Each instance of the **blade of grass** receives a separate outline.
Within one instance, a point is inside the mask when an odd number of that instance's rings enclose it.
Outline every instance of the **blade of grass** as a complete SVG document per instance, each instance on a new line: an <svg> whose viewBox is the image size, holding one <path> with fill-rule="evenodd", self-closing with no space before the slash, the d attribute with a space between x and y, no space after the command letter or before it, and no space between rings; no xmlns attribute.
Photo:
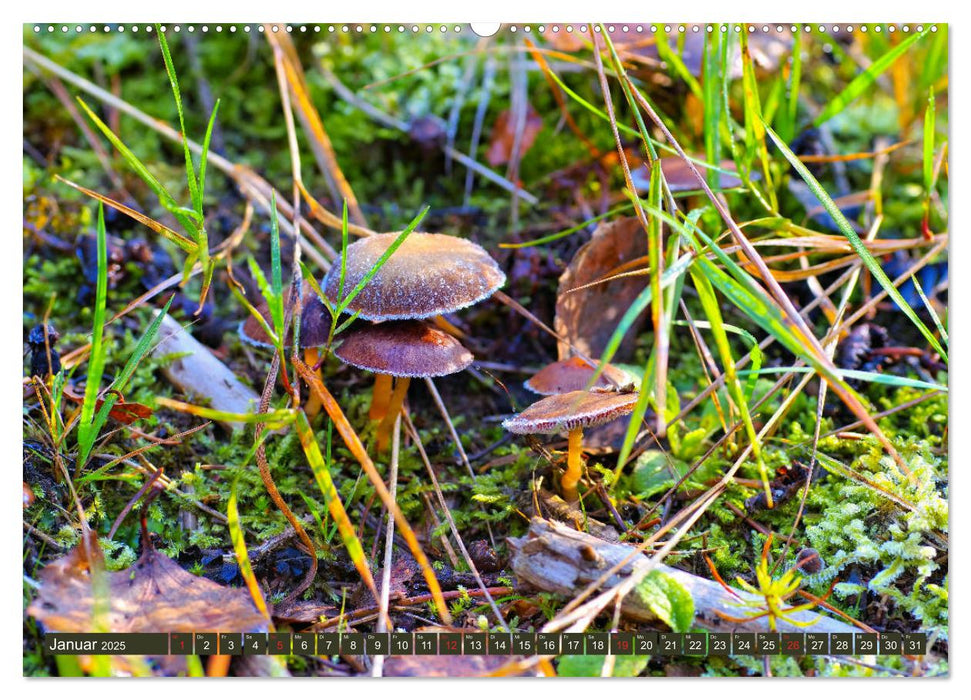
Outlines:
<svg viewBox="0 0 971 700"><path fill-rule="evenodd" d="M398 528L408 545L410 552L419 565L442 620L446 624L451 624L452 618L433 569L422 549L414 532L398 506L392 498L374 464L340 406L315 372L298 358L294 358L294 364L299 374L319 400L350 451L361 466L383 504L394 517Z"/></svg>
<svg viewBox="0 0 971 700"><path fill-rule="evenodd" d="M704 311L710 325L722 363L725 376L725 383L730 395L741 415L761 477L768 508L773 508L773 500L767 472L761 451L761 444L755 429L747 401L738 378L736 367L718 303L711 281L701 272L703 265L700 258L689 270Z"/></svg>
<svg viewBox="0 0 971 700"><path fill-rule="evenodd" d="M92 198L132 218L167 238L183 250L189 253L193 252L197 247L194 242L151 218L106 196L84 187L55 174L55 179Z"/></svg>
<svg viewBox="0 0 971 700"><path fill-rule="evenodd" d="M328 465L323 456L316 439L303 410L298 410L295 415L295 427L303 450L331 517L335 523L349 557L368 589L377 601L378 592L368 561L354 527L349 518L332 479Z"/></svg>
<svg viewBox="0 0 971 700"><path fill-rule="evenodd" d="M756 284L754 280L700 229L688 220L683 223L645 205L649 213L663 217L689 240L700 254L703 250L701 243L710 250L732 275L728 274L705 257L698 257L705 274L722 293L745 314L773 336L795 355L816 369L837 395L877 439L902 470L909 473L909 469L900 455L876 423L855 391L837 375L836 369L815 337L804 334L805 322L799 315L800 326L796 324L792 316Z"/></svg>
<svg viewBox="0 0 971 700"><path fill-rule="evenodd" d="M676 75L682 79L688 86L692 93L700 100L704 100L703 90L697 80L688 69L681 57L677 52L672 50L667 39L667 34L663 29L659 27L655 34L656 45L659 59L670 65Z"/></svg>
<svg viewBox="0 0 971 700"><path fill-rule="evenodd" d="M176 105L182 139L186 171L186 178L193 209L198 215L202 215L202 195L196 175L191 153L188 147L187 137L184 120L184 113L179 84L164 31L162 31L160 25L155 24L156 32L160 46L166 71L169 79Z"/></svg>
<svg viewBox="0 0 971 700"><path fill-rule="evenodd" d="M270 310L277 336L282 339L284 335L284 318L283 295L282 270L280 248L280 239L275 191L271 198L271 284L272 294L266 297Z"/></svg>
<svg viewBox="0 0 971 700"><path fill-rule="evenodd" d="M870 88L881 74L918 41L931 32L932 25L928 24L922 32L916 32L892 48L871 64L868 68L858 75L838 94L830 101L813 121L813 125L818 127L841 112L851 103Z"/></svg>
<svg viewBox="0 0 971 700"><path fill-rule="evenodd" d="M79 449L76 465L76 471L80 471L86 463L92 447L98 433L93 423L106 357L106 351L103 342L106 308L107 280L107 247L103 205L99 204L97 227L97 268L96 297L93 312L93 331L84 398L78 430L78 441Z"/></svg>
<svg viewBox="0 0 971 700"><path fill-rule="evenodd" d="M410 233L416 229L430 209L427 204L419 213L397 237L368 272L362 278L346 297L340 300L337 308L339 313L343 313L351 302L366 286L391 256L404 242ZM342 276L346 270L342 259Z"/></svg>
<svg viewBox="0 0 971 700"><path fill-rule="evenodd" d="M234 551L241 575L246 584L255 605L259 611L266 619L271 630L272 624L266 602L255 576L245 543L239 517L237 501L238 478L233 484L227 506L227 522Z"/></svg>
<svg viewBox="0 0 971 700"><path fill-rule="evenodd" d="M947 353L893 284L879 263L868 249L840 210L815 178L806 167L770 127L766 126L766 131L791 165L805 182L835 222L872 275L943 359L947 362Z"/></svg>
<svg viewBox="0 0 971 700"><path fill-rule="evenodd" d="M121 372L115 379L110 388L118 392L123 393L129 381L143 358L148 351L169 308L175 297L171 297L152 322L140 339ZM118 394L112 392L104 395L102 404L91 424L91 429L95 437L99 434L118 398ZM84 455L86 461L87 454Z"/></svg>
<svg viewBox="0 0 971 700"><path fill-rule="evenodd" d="M131 168L149 187L156 195L164 208L172 213L186 229L193 230L194 226L190 225L186 210L180 207L173 197L137 157L88 106L79 96L78 101L82 108L88 116L122 156Z"/></svg>

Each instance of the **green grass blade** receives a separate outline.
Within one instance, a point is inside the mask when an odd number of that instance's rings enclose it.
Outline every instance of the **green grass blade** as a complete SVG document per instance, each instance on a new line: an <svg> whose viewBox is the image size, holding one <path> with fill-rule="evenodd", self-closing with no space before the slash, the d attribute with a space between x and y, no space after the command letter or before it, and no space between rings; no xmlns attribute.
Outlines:
<svg viewBox="0 0 971 700"><path fill-rule="evenodd" d="M341 247L341 257L340 255L341 264L339 276L338 297L339 300L343 299L346 277L348 238L348 209L347 200L344 198L342 206L342 219L341 234L342 238Z"/></svg>
<svg viewBox="0 0 971 700"><path fill-rule="evenodd" d="M745 429L757 464L769 507L772 508L772 498L767 470L761 452L761 442L755 429L750 410L739 380L727 333L724 326L719 304L710 280L703 272L704 267L702 260L708 263L707 259L701 258L689 270L698 296L716 342L716 347L720 356L725 376L725 384L732 399L741 414Z"/></svg>
<svg viewBox="0 0 971 700"><path fill-rule="evenodd" d="M198 211L201 217L203 212L201 206L205 191L205 184L207 164L211 140L215 122L220 104L220 101L217 99L208 123L207 128L202 147L198 177L198 187L200 195L200 207Z"/></svg>
<svg viewBox="0 0 971 700"><path fill-rule="evenodd" d="M949 392L948 386L922 380L883 373L838 368L836 372L841 377L894 387L901 387L927 389ZM758 369L754 368L750 370L744 370L737 372L741 376L748 376L752 377L788 373L803 374L816 371L809 367L773 367Z"/></svg>
<svg viewBox="0 0 971 700"><path fill-rule="evenodd" d="M721 105L719 98L720 75L719 66L719 54L720 32L713 32L706 34L704 42L703 60L704 70L703 97L705 126L704 133L706 160L711 163L719 163L721 155L721 146L720 137ZM717 174L709 170L706 175L709 186L714 190L719 188L719 179Z"/></svg>
<svg viewBox="0 0 971 700"><path fill-rule="evenodd" d="M925 194L928 198L932 195L933 183L935 138L936 119L934 90L932 86L929 90L929 95L924 117L923 132L923 154L922 165Z"/></svg>
<svg viewBox="0 0 971 700"><path fill-rule="evenodd" d="M704 100L703 90L697 80L688 69L681 57L677 52L672 50L667 39L667 34L660 26L655 33L656 44L659 58L670 65L673 69L676 75L682 79L688 86L692 93L700 100ZM605 32L604 37L608 36Z"/></svg>
<svg viewBox="0 0 971 700"><path fill-rule="evenodd" d="M270 623L270 616L265 599L259 587L246 546L239 516L237 495L238 479L233 482L227 506L227 523L234 551L241 576L245 582L256 607L266 618Z"/></svg>
<svg viewBox="0 0 971 700"><path fill-rule="evenodd" d="M888 277L878 262L864 244L838 207L806 167L770 127L766 127L766 131L792 166L806 183L846 237L852 247L872 275L939 354L947 362L947 354L938 341L906 301Z"/></svg>
<svg viewBox="0 0 971 700"><path fill-rule="evenodd" d="M284 335L284 308L279 226L275 192L271 195L271 294L266 298L277 337L282 339Z"/></svg>
<svg viewBox="0 0 971 700"><path fill-rule="evenodd" d="M338 311L343 313L349 304L366 286L390 257L404 242L410 233L414 231L424 218L430 208L427 204L401 233L382 255L374 265L364 276L347 297L342 298L338 306ZM345 209L344 229L346 232L346 204ZM344 269L342 261L342 274Z"/></svg>
<svg viewBox="0 0 971 700"><path fill-rule="evenodd" d="M149 349L174 299L172 296L152 322L140 339L121 372L110 387L119 392L123 393L139 364ZM101 406L92 423L92 429L95 435L99 434L118 398L116 394L110 393L105 395Z"/></svg>
<svg viewBox="0 0 971 700"><path fill-rule="evenodd" d="M796 32L794 38L792 57L792 62L789 86L787 110L788 120L788 124L790 131L786 140L788 143L795 135L798 116L799 94L802 71L802 33Z"/></svg>
<svg viewBox="0 0 971 700"><path fill-rule="evenodd" d="M631 304L619 321L602 354L596 371L590 382L592 386L599 377L605 367L615 355L623 339L630 330L638 316L651 304L653 296L653 290L651 285L647 285ZM661 278L661 288L665 289L672 284L688 270L694 258L692 254L682 255L675 264L667 268Z"/></svg>
<svg viewBox="0 0 971 700"><path fill-rule="evenodd" d="M633 204L625 204L614 208L600 215L596 215L577 225L549 235L521 243L500 243L498 247L503 248L514 249L531 247L546 244L569 236L581 231L585 230L591 225L606 219L628 211L632 208Z"/></svg>
<svg viewBox="0 0 971 700"><path fill-rule="evenodd" d="M79 452L76 462L78 471L85 465L98 432L93 423L106 356L106 350L103 343L103 335L105 322L107 285L107 247L103 205L99 204L97 228L97 260L98 264L95 305L93 311L93 329L91 349L89 359L84 398L78 430L78 440Z"/></svg>
<svg viewBox="0 0 971 700"><path fill-rule="evenodd" d="M166 70L172 89L177 109L186 166L186 178L192 204L194 211L201 213L202 209L201 195L190 150L189 149L184 120L184 112L178 80L168 45L160 25L156 24L156 32L161 49Z"/></svg>
<svg viewBox="0 0 971 700"><path fill-rule="evenodd" d="M155 193L163 207L172 213L187 230L194 230L187 220L179 205L156 178L150 173L146 167L134 154L88 106L82 99L78 98L81 107L103 134L121 155L132 169L150 188Z"/></svg>
<svg viewBox="0 0 971 700"><path fill-rule="evenodd" d="M892 48L871 64L868 68L858 75L837 95L833 98L813 121L813 126L818 126L824 123L841 112L851 103L870 88L881 74L912 46L931 31L931 25L927 25L922 32L915 33Z"/></svg>

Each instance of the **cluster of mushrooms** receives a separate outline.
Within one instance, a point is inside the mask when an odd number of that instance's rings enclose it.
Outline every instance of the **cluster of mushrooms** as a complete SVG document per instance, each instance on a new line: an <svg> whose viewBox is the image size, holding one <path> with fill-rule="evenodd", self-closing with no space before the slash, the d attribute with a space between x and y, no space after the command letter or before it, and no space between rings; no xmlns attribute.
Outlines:
<svg viewBox="0 0 971 700"><path fill-rule="evenodd" d="M409 235L346 308L367 323L356 324L341 335L333 353L346 364L376 374L368 417L377 423L376 446L380 453L387 448L395 419L399 416L411 379L444 376L462 371L473 362L473 354L460 343L444 316L487 299L505 283L505 275L485 250L470 241L448 235L416 232ZM545 397L502 423L507 430L520 434L568 434L568 465L559 485L567 501L578 500L577 486L582 475L583 428L601 425L631 413L638 395L621 390L630 380L624 372L608 365L592 387L587 388L597 368L584 358L574 357L550 364L525 383L526 388ZM399 236L395 232L365 237L346 247L344 290L355 289ZM299 343L306 352L309 365L316 362L317 348L327 343L331 315L308 284L304 289ZM341 259L337 260L325 277L320 288L331 304L339 304ZM272 347L259 322L250 317L240 327L241 338L254 345Z"/></svg>
<svg viewBox="0 0 971 700"><path fill-rule="evenodd" d="M347 311L370 323L357 324L343 334L333 353L344 363L376 374L369 416L377 425L376 447L379 452L385 451L412 378L428 378L453 374L466 368L474 361L471 352L443 328L452 328L442 317L488 298L505 283L505 275L485 250L468 240L442 234L413 232L409 235L347 307ZM396 233L384 233L360 239L346 248L344 290L352 290L361 282L398 237ZM331 315L309 286L304 291L304 310L301 318L300 345L307 350L326 344ZM320 286L331 305L339 304L341 259L336 260ZM240 328L243 338L256 345L269 345L258 321L249 318Z"/></svg>

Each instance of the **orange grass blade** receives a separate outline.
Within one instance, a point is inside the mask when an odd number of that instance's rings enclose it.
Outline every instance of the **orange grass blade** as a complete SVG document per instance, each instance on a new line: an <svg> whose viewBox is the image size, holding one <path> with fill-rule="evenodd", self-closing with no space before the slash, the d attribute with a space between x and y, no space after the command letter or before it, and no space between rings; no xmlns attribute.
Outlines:
<svg viewBox="0 0 971 700"><path fill-rule="evenodd" d="M321 403L337 429L348 448L360 464L379 497L393 517L412 554L419 564L441 618L445 624L451 624L452 619L433 569L423 551L413 530L394 501L360 439L348 421L343 411L335 399L314 371L298 358L294 358L293 363L301 377L308 385Z"/></svg>

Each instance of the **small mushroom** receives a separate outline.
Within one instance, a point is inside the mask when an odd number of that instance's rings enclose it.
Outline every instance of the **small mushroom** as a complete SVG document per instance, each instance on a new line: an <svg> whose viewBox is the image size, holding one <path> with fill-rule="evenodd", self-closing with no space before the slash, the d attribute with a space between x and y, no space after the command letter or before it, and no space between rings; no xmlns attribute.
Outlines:
<svg viewBox="0 0 971 700"><path fill-rule="evenodd" d="M377 450L382 453L386 447L395 418L400 412L411 378L443 376L461 371L471 364L473 356L458 340L425 322L409 320L359 326L343 335L341 343L333 353L346 364L376 373L375 399L378 398L377 384L383 383L382 396L390 391L393 378L398 378L387 404L382 407L382 415L377 431Z"/></svg>
<svg viewBox="0 0 971 700"><path fill-rule="evenodd" d="M321 301L309 285L305 285L302 306L299 345L303 349L313 349L325 344L329 333L329 314ZM243 341L253 346L271 349L275 348L263 327L256 318L251 315L240 323L238 332ZM256 305L256 309L267 323L272 324L269 308L264 300ZM287 346L293 341L291 330L286 341ZM283 294L285 299L289 297L289 290ZM314 365L317 360L312 361L308 363Z"/></svg>
<svg viewBox="0 0 971 700"><path fill-rule="evenodd" d="M301 316L299 343L304 352L304 362L311 367L315 367L319 360L318 348L327 342L330 330L330 315L323 303L309 284L305 284ZM255 317L251 315L240 323L238 332L244 342L257 347L273 349L274 347L264 329ZM304 406L308 416L315 416L319 409L319 402L313 394ZM272 324L268 305L262 300L255 308L267 322ZM287 347L293 342L292 327L286 340ZM289 289L284 295L284 299L289 299Z"/></svg>
<svg viewBox="0 0 971 700"><path fill-rule="evenodd" d="M449 235L415 232L410 234L347 307L349 313L359 312L360 318L373 321L423 319L450 313L470 306L488 297L505 283L505 275L485 250L471 241ZM344 290L344 294L357 287L399 235L395 233L385 233L363 238L348 246ZM322 291L333 304L339 303L339 286L341 262L338 258L323 280Z"/></svg>
<svg viewBox="0 0 971 700"><path fill-rule="evenodd" d="M577 485L582 475L582 442L583 428L601 425L617 418L632 413L638 398L638 393L593 392L580 390L546 397L528 407L516 416L503 421L503 427L511 432L519 434L553 434L568 431L568 452L567 469L561 480L561 488L567 501L578 501Z"/></svg>
<svg viewBox="0 0 971 700"><path fill-rule="evenodd" d="M412 232L347 306L348 313L358 313L360 318L377 322L383 321L432 318L441 327L455 335L455 330L441 316L470 306L488 297L505 283L505 274L483 248L467 240L443 234ZM344 293L354 289L368 274L399 235L395 233L371 235L347 246ZM377 374L369 416L372 420L381 421L386 417L391 393L391 378ZM339 304L341 258L337 259L322 282L322 291L333 305Z"/></svg>
<svg viewBox="0 0 971 700"><path fill-rule="evenodd" d="M546 366L523 384L527 389L537 394L548 396L582 390L586 390L596 371L596 366L578 356L574 356L564 360L554 362ZM614 391L622 389L632 384L633 378L626 372L608 363L591 389L595 391Z"/></svg>

